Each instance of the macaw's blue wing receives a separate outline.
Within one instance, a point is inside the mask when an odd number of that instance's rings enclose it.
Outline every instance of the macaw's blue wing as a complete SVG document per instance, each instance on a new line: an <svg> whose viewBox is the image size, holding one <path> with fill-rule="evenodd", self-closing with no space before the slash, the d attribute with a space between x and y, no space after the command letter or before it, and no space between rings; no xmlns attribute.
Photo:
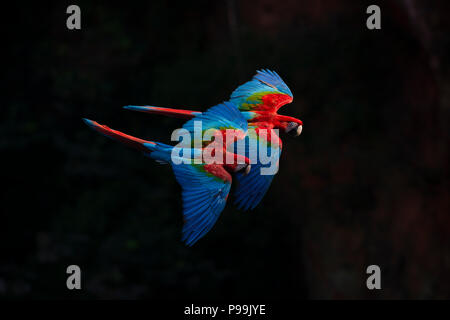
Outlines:
<svg viewBox="0 0 450 320"><path fill-rule="evenodd" d="M272 143L266 139L267 135L263 135L258 131L250 130L244 140L245 144L236 143L235 146L238 154L245 155L250 158L252 169L247 175L239 172L234 174L234 178L238 180L235 192L235 203L238 208L245 210L254 209L260 202L268 190L275 175L278 171L279 163L282 147L281 140L277 137L273 137L278 139L277 143Z"/></svg>
<svg viewBox="0 0 450 320"><path fill-rule="evenodd" d="M258 70L256 75L253 78L271 87L276 90L289 95L292 97L292 93L289 88L279 75L274 71L271 71L266 69L264 70Z"/></svg>
<svg viewBox="0 0 450 320"><path fill-rule="evenodd" d="M242 114L232 102L225 102L210 108L204 112L195 116L194 118L186 122L183 126L183 128L189 131L193 135L194 139L197 139L196 135L193 133L201 127L202 137L198 139L203 139L203 133L207 130L219 130L223 131L228 129L233 130L242 138L246 135L248 127L247 121Z"/></svg>
<svg viewBox="0 0 450 320"><path fill-rule="evenodd" d="M182 188L183 210L184 219L183 234L182 240L189 246L191 246L206 234L214 225L225 206L231 185L231 176L227 173L223 167L218 165L190 164L180 163L182 164L172 164L174 173L178 182Z"/></svg>
<svg viewBox="0 0 450 320"><path fill-rule="evenodd" d="M268 111L273 112L278 110L282 106L288 103L292 102L293 96L289 88L276 72L268 70L259 70L252 80L245 83L237 88L231 95L230 100L232 102L243 112L250 111Z"/></svg>

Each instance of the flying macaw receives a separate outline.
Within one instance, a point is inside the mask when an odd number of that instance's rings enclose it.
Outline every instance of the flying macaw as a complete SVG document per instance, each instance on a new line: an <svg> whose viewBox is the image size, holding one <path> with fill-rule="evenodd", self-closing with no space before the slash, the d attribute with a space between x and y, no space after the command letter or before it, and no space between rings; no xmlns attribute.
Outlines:
<svg viewBox="0 0 450 320"><path fill-rule="evenodd" d="M231 174L239 172L246 174L251 170L250 159L244 156L236 154L230 154L234 161L228 164L225 158L229 154L226 144L221 145L224 157L218 162L204 162L203 150L215 143L215 139L202 148L182 148L161 143L140 139L115 130L91 120L83 119L87 125L106 136L142 151L146 155L159 162L171 164L176 179L182 188L183 211L184 221L182 240L190 247L201 238L212 228L225 206L231 186L232 180ZM201 121L203 130L213 129L215 137L222 134L226 135L225 129L234 131L238 140L244 138L248 129L246 120L231 102L225 102L209 109L203 113L186 122L182 127L192 134L195 127L194 121ZM195 158L201 161L195 162Z"/></svg>
<svg viewBox="0 0 450 320"><path fill-rule="evenodd" d="M291 117L278 114L278 109L284 105L292 102L293 96L289 88L276 72L268 70L260 70L254 75L253 79L240 86L232 93L229 101L235 105L247 121L250 130L246 138L245 150L237 150L237 153L248 156L252 154L258 155L258 159L252 159L252 172L245 176L239 173L235 174L238 181L238 185L235 192L235 202L239 208L246 210L255 208L265 195L278 169L272 174L261 175L261 169L269 166L266 164L262 164L259 158L259 149L253 146L259 146L260 141L268 144L270 152L277 161L281 155L282 141L273 129L278 129L295 136L300 135L303 124L301 120ZM184 119L190 119L203 113L197 111L147 106L127 106L123 108L147 113L167 115ZM262 129L266 129L267 134L262 134Z"/></svg>

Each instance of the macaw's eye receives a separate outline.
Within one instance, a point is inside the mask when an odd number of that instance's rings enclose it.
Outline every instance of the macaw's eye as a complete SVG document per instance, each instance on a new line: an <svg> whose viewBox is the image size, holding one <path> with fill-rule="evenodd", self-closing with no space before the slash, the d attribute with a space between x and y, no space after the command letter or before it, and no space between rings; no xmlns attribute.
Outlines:
<svg viewBox="0 0 450 320"><path fill-rule="evenodd" d="M301 134L302 130L302 126L295 122L289 122L286 128L285 132L293 136L297 136Z"/></svg>

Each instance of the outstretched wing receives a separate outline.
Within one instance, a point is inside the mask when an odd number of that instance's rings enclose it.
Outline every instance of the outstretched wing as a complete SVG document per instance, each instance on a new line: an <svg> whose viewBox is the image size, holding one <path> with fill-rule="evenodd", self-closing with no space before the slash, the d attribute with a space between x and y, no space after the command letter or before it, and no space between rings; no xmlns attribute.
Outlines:
<svg viewBox="0 0 450 320"><path fill-rule="evenodd" d="M206 234L214 225L225 206L231 185L231 177L222 166L216 165L194 164L172 164L176 178L182 188L183 209L184 221L182 240L189 246L191 246Z"/></svg>
<svg viewBox="0 0 450 320"><path fill-rule="evenodd" d="M231 129L240 130L245 133L248 127L246 119L242 115L233 103L229 102L224 102L206 110L205 112L197 114L194 118L186 122L182 127L192 132L195 126L195 122L201 122L203 130L214 129L220 130L225 129Z"/></svg>
<svg viewBox="0 0 450 320"><path fill-rule="evenodd" d="M236 144L237 152L239 154L245 155L250 158L252 164L252 168L248 175L237 173L234 176L238 181L235 193L235 203L239 209L247 210L255 208L260 202L268 190L273 179L278 170L279 162L279 158L281 154L282 146L281 140L272 129L266 129L267 134L259 129L253 130L250 128L248 134L245 139L245 145Z"/></svg>
<svg viewBox="0 0 450 320"><path fill-rule="evenodd" d="M238 87L232 94L230 98L230 101L237 105L238 109L242 111L268 111L275 112L282 106L293 101L293 96L289 88L277 73L266 69L267 70L259 70L252 80Z"/></svg>
<svg viewBox="0 0 450 320"><path fill-rule="evenodd" d="M239 140L245 137L248 128L247 121L233 103L229 102L224 102L210 108L204 112L197 115L192 119L186 122L183 126L183 128L188 130L193 138L194 141L199 140L203 141L205 131L210 130L210 135L215 135L216 131L226 132L226 130L233 130ZM201 132L201 136L197 136L196 132Z"/></svg>

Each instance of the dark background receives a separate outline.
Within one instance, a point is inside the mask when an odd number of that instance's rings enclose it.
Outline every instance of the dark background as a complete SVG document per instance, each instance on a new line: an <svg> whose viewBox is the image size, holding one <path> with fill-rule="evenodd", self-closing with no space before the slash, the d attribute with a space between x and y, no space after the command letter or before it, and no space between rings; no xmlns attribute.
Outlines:
<svg viewBox="0 0 450 320"><path fill-rule="evenodd" d="M282 298L339 299L355 298L384 299L442 299L450 297L449 138L448 128L450 91L448 1L284 1L186 1L182 3L156 0L145 2L107 2L75 1L81 8L82 30L72 32L66 28L66 9L72 2L21 4L2 11L3 53L0 137L1 157L0 298L160 299L231 298L275 299ZM180 240L182 223L180 189L169 169L88 129L80 120L83 116L145 139L169 142L172 130L183 125L180 120L122 110L124 104L152 105L203 110L226 99L237 86L250 79L260 67L278 71L293 92L295 101L279 111L304 120L304 131L299 138L283 137L284 146L279 172L263 202L253 212L239 212L230 201L214 228L192 248L186 248ZM66 268L73 263L82 267L82 290L77 292L66 290ZM377 263L382 270L382 290L369 291L366 287L366 267ZM366 29L366 8L370 3L381 6L382 30Z"/></svg>

